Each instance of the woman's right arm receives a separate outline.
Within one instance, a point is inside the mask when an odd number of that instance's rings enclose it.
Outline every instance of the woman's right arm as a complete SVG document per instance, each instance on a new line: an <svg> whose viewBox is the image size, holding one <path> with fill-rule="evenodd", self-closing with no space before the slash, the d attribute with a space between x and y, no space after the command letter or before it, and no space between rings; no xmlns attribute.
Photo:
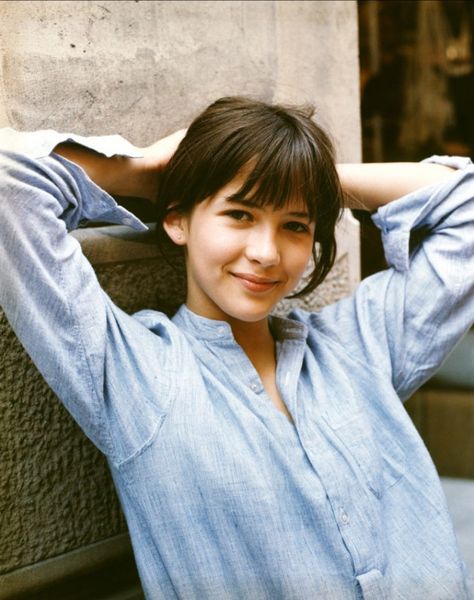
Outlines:
<svg viewBox="0 0 474 600"><path fill-rule="evenodd" d="M115 306L101 288L90 264L83 255L79 243L67 233L85 220L115 222L141 229L146 229L132 214L117 205L111 196L91 181L79 166L55 154L36 159L24 154L5 151L0 153L0 303L11 326L47 382L64 403L85 432L103 452L118 460L140 445L150 432L127 427L137 435L128 446L117 450L111 434L111 423L118 427L122 421L126 422L125 412L133 410L128 406L131 394L142 402L147 400L142 390L134 389L137 385L127 378L127 371L135 362L134 356L148 346L152 349L134 369L136 381L146 384L148 360L158 362L152 352L161 351L160 339L138 322ZM160 410L160 402L153 402L153 410ZM161 365L167 361L162 356ZM141 406L142 413L148 408Z"/></svg>
<svg viewBox="0 0 474 600"><path fill-rule="evenodd" d="M154 202L157 196L159 175L176 150L187 130L182 129L148 146L139 150L143 156L133 158L122 155L107 156L72 142L63 142L55 147L55 153L59 154L80 166L87 174L92 181L112 195L144 198Z"/></svg>

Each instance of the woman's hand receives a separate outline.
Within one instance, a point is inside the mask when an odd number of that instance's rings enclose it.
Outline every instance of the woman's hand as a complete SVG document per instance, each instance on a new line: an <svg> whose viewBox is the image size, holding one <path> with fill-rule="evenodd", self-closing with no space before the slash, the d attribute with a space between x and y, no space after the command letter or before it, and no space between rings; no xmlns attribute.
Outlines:
<svg viewBox="0 0 474 600"><path fill-rule="evenodd" d="M80 166L94 182L113 196L144 198L155 202L157 194L159 175L174 153L187 131L182 129L142 149L143 157L139 158L130 158L122 156L113 156L109 158L101 154L77 144L69 142L59 144L54 151Z"/></svg>
<svg viewBox="0 0 474 600"><path fill-rule="evenodd" d="M181 129L166 137L161 139L147 147L141 149L147 162L147 168L153 171L160 171L165 167L173 155L182 139L183 139L186 133L187 129Z"/></svg>
<svg viewBox="0 0 474 600"><path fill-rule="evenodd" d="M144 197L154 201L156 200L159 176L160 173L170 160L186 133L187 129L181 129L166 137L161 139L147 147L141 149L143 154L143 159L131 159L139 161L135 166L142 175L141 189L146 191L146 195L138 194L140 197Z"/></svg>

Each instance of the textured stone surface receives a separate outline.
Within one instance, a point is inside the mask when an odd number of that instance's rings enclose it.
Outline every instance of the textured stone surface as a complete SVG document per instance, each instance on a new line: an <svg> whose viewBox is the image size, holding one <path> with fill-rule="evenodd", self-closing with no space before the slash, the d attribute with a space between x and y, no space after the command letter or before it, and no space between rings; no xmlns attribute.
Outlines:
<svg viewBox="0 0 474 600"><path fill-rule="evenodd" d="M0 125L24 129L51 128L85 134L120 133L138 145L144 145L184 125L212 100L227 94L246 94L269 100L315 103L320 121L331 128L340 160L359 161L360 153L356 3L247 1L239 2L134 2L130 1L78 2L0 2ZM103 457L94 449L48 389L2 317L0 331L0 575L107 538L126 530ZM114 300L130 312L144 307L167 308L183 299L183 278L128 233L126 246L109 230L107 234L81 232L85 251L91 256L101 281ZM341 236L342 253L332 275L312 300L318 305L348 293L358 278L358 240L356 228ZM98 234L100 243L89 240Z"/></svg>
<svg viewBox="0 0 474 600"><path fill-rule="evenodd" d="M0 320L0 405L1 423L0 446L0 573L56 555L124 531L125 525L109 476L105 460L82 433L44 382L2 316Z"/></svg>
<svg viewBox="0 0 474 600"><path fill-rule="evenodd" d="M154 136L179 127L218 95L239 93L258 94L268 99L272 98L276 68L276 53L268 51L275 45L274 2L137 2L124 0L97 2L1 2L2 25L4 108L8 123L20 128L59 127L69 130L72 125L77 133L114 133L119 131L138 143L153 140Z"/></svg>

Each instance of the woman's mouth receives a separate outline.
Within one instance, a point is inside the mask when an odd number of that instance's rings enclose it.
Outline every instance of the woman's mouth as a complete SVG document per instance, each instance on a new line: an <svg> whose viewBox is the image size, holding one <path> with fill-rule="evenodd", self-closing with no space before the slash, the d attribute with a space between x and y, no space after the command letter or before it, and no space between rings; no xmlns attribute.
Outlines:
<svg viewBox="0 0 474 600"><path fill-rule="evenodd" d="M264 292L269 290L273 288L278 282L278 280L271 279L267 278L263 278L249 273L231 273L233 277L237 279L242 286L246 289L253 292Z"/></svg>

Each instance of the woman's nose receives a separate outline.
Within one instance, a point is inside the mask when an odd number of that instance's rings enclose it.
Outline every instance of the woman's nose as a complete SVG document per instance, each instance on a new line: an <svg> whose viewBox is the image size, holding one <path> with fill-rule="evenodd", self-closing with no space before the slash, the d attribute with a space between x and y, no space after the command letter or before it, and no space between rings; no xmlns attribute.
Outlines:
<svg viewBox="0 0 474 600"><path fill-rule="evenodd" d="M259 229L252 232L252 234L248 240L246 251L246 255L249 260L253 262L257 262L264 267L268 267L278 265L280 261L280 253L278 244L277 235L272 230L263 230Z"/></svg>

